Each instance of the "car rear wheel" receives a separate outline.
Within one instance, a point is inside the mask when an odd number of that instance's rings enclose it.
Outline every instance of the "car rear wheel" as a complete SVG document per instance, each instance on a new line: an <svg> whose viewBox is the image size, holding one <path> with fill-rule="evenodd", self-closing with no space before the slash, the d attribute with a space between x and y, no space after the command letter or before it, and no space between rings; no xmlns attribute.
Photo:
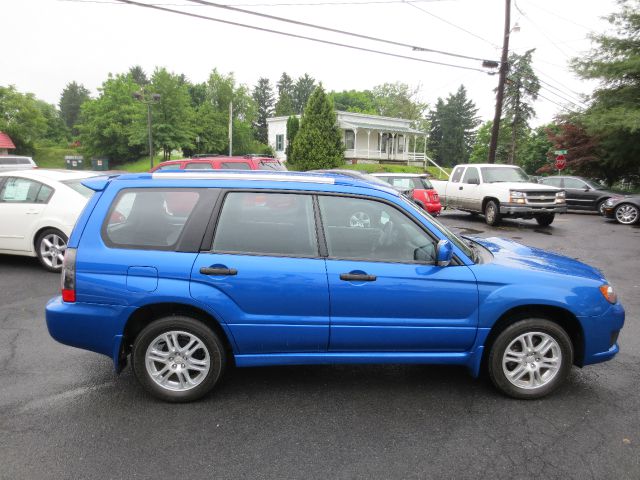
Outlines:
<svg viewBox="0 0 640 480"><path fill-rule="evenodd" d="M521 399L533 399L543 397L560 387L570 372L573 361L573 349L571 341L565 330L557 324L549 320L538 318L532 318L519 321L511 325L498 335L491 348L488 361L489 375L495 386L506 395Z"/></svg>
<svg viewBox="0 0 640 480"><path fill-rule="evenodd" d="M536 219L537 223L541 226L548 226L554 221L555 215L556 214L544 214L546 215L541 215L536 217Z"/></svg>
<svg viewBox="0 0 640 480"><path fill-rule="evenodd" d="M51 228L43 231L38 235L35 244L35 248L38 259L44 268L52 272L59 272L61 271L68 240L66 235L59 230Z"/></svg>
<svg viewBox="0 0 640 480"><path fill-rule="evenodd" d="M632 204L624 203L617 206L614 213L616 219L619 223L628 225L636 223L640 218L640 213L638 207Z"/></svg>
<svg viewBox="0 0 640 480"><path fill-rule="evenodd" d="M497 201L491 200L487 202L484 210L485 220L488 225L493 226L497 225L501 222L501 217L499 207Z"/></svg>
<svg viewBox="0 0 640 480"><path fill-rule="evenodd" d="M135 340L133 351L133 370L138 380L145 389L159 399L171 402L187 402L197 400L211 391L220 379L226 364L226 357L223 344L214 332L201 322L192 318L183 316L173 316L157 320L145 327Z"/></svg>

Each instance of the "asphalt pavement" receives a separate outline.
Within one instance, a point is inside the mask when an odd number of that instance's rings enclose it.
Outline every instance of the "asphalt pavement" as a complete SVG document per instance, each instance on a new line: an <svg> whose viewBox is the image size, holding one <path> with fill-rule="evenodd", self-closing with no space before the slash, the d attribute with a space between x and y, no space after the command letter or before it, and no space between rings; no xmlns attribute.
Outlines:
<svg viewBox="0 0 640 480"><path fill-rule="evenodd" d="M616 288L628 314L620 337L621 353L610 362L573 370L566 386L551 397L534 401L516 401L500 395L486 379L472 379L464 368L432 366L328 366L233 369L214 393L198 403L182 405L165 404L145 394L128 369L116 376L109 358L58 344L47 333L43 311L46 301L59 291L59 276L42 271L34 259L0 255L0 479L125 479L136 478L173 479L408 479L640 479L640 228L623 226L590 214L569 214L558 217L551 227L541 229L534 221L514 220L495 228L486 226L481 217L446 211L440 219L456 232L485 237L500 236L567 255L600 268Z"/></svg>

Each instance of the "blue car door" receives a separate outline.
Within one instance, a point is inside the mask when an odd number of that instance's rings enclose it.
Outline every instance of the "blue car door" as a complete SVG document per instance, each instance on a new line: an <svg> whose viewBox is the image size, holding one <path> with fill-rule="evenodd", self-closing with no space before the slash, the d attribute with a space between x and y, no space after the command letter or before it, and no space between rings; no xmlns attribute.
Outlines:
<svg viewBox="0 0 640 480"><path fill-rule="evenodd" d="M465 351L471 347L475 339L478 320L478 292L475 277L465 265L435 266L435 239L402 211L384 202L352 197L320 195L319 204L329 257L326 262L331 302L331 330L330 351L387 351L404 352Z"/></svg>
<svg viewBox="0 0 640 480"><path fill-rule="evenodd" d="M329 335L329 299L325 261L319 256L312 195L289 193L229 192L224 199L210 250L201 252L193 265L191 277L191 296L208 305L227 326L232 335L241 354L320 352L327 350Z"/></svg>

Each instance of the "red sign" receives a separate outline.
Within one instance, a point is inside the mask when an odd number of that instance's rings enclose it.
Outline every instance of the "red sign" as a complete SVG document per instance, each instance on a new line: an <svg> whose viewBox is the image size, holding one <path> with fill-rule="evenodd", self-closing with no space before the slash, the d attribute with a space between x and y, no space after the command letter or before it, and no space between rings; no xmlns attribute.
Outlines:
<svg viewBox="0 0 640 480"><path fill-rule="evenodd" d="M566 157L561 154L556 157L555 164L555 166L557 170L563 170L566 166Z"/></svg>

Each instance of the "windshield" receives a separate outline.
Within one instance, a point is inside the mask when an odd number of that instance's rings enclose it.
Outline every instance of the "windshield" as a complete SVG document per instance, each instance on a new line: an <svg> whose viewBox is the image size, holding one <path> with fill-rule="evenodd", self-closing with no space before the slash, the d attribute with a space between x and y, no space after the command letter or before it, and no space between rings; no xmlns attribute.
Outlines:
<svg viewBox="0 0 640 480"><path fill-rule="evenodd" d="M483 179L485 183L504 182L530 182L528 175L519 167L508 168L502 167L482 167L481 170Z"/></svg>
<svg viewBox="0 0 640 480"><path fill-rule="evenodd" d="M429 214L424 212L422 209L416 208L415 204L407 197L401 194L401 200L412 207L411 211L417 212L438 230L448 239L461 250L471 259L475 259L475 254L468 244Z"/></svg>
<svg viewBox="0 0 640 480"><path fill-rule="evenodd" d="M258 170L262 170L286 171L287 170L281 162L277 161L267 161L261 160L258 164Z"/></svg>
<svg viewBox="0 0 640 480"><path fill-rule="evenodd" d="M91 198L94 192L94 191L80 183L85 179L74 179L60 182L87 198Z"/></svg>

